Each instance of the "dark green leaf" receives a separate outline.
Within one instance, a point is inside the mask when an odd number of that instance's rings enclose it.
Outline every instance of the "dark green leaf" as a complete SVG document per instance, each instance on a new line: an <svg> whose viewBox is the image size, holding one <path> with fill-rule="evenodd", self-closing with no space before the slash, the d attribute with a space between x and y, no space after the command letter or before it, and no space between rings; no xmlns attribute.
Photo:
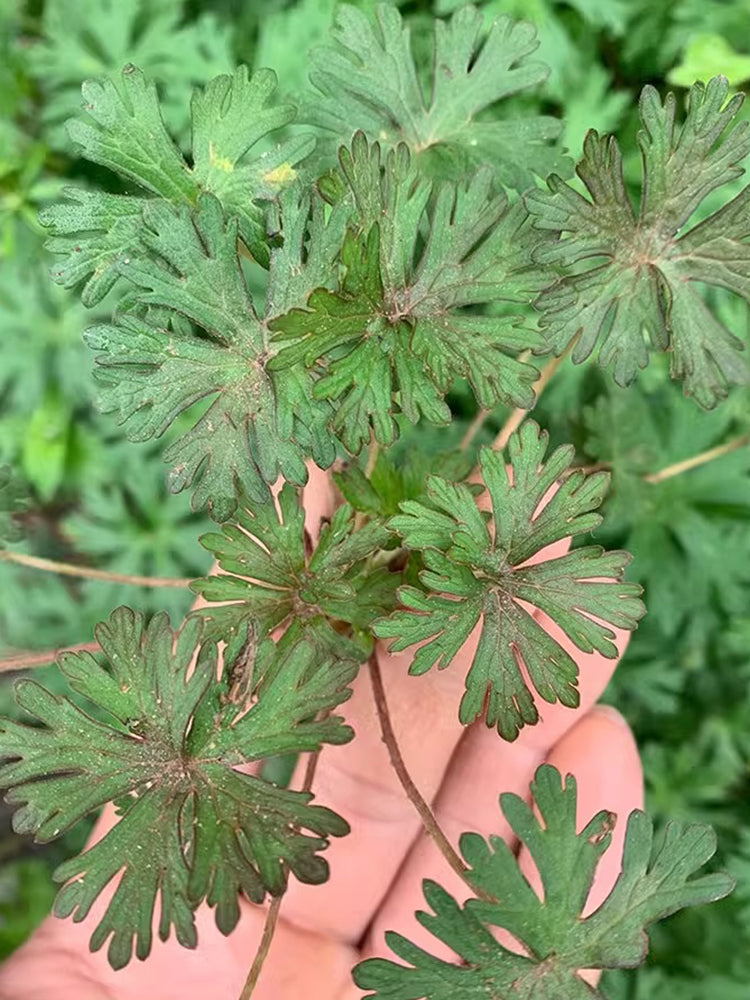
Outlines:
<svg viewBox="0 0 750 1000"><path fill-rule="evenodd" d="M750 187L695 226L682 232L709 193L742 175L741 162L750 150L750 127L743 121L727 132L742 103L742 94L730 98L726 79L717 76L706 85L697 82L690 90L684 124L675 125L676 101L672 93L662 102L652 86L643 89L639 107L642 129L638 136L643 160L643 191L637 215L625 187L620 149L615 139L589 131L577 171L589 194L587 199L554 174L549 181L550 193L535 191L525 199L538 227L562 238L537 250L536 259L541 263L562 265L562 276L542 293L537 303L551 348L559 354L577 337L572 360L582 362L599 346L599 363L612 366L616 383L628 386L649 360L649 349L671 351L672 376L684 381L685 392L708 408L726 395L728 385L750 383L750 370L741 353L745 346L708 308L695 283L724 287L750 301L750 211Z"/></svg>
<svg viewBox="0 0 750 1000"><path fill-rule="evenodd" d="M590 546L529 565L529 560L556 541L595 529L602 519L595 511L603 500L609 480L605 473L569 472L574 450L569 446L559 448L544 462L548 435L528 420L509 442L510 471L502 456L485 447L480 454L480 464L493 508L492 532L467 486L431 476L426 487L429 505L412 500L401 504L402 514L391 519L388 526L400 534L407 548L422 550L426 569L419 575L428 592L409 587L398 591L405 608L374 625L377 636L393 640L390 649L401 650L420 642L410 672L417 674L448 667L481 619L482 630L460 707L460 720L467 725L483 713L505 739L514 739L522 727L539 719L532 688L546 701L574 707L578 704L577 663L519 602L528 603L545 612L580 650L614 658L617 654L612 626L632 630L644 612L637 585L620 582L629 554ZM532 687L527 684L521 666L526 668Z"/></svg>
<svg viewBox="0 0 750 1000"><path fill-rule="evenodd" d="M393 537L380 521L372 520L357 528L353 511L347 504L337 509L330 522L323 526L317 545L311 552L305 531L304 514L297 490L286 484L278 495L278 506L269 498L265 504L241 505L233 522L224 525L221 532L203 536L201 542L216 558L222 573L194 581L192 588L210 602L233 602L200 609L196 614L208 621L220 637L238 629L239 623L250 621L262 635L291 620L314 624L326 619L330 622L346 622L366 631L374 618L388 612L395 604L395 588L400 578L383 567L372 570L365 561Z"/></svg>
<svg viewBox="0 0 750 1000"><path fill-rule="evenodd" d="M194 507L207 506L214 519L225 520L233 511L239 489L261 502L266 496L266 483L274 482L279 473L299 483L307 477L300 447L281 435L276 415L277 396L272 379L263 364L267 337L247 291L236 250L237 223L226 220L216 199L204 194L195 213L154 201L145 212L141 240L152 256L120 259L118 267L137 287L136 300L149 306L167 307L201 327L207 335L156 326L134 315L123 314L114 325L89 329L85 339L97 352L102 409L119 413L132 439L143 440L162 433L181 412L201 398L214 400L194 426L170 446L164 457L173 464L169 485L176 492L195 483ZM316 432L325 458L330 456L330 440L320 429ZM310 421L318 420L312 406Z"/></svg>
<svg viewBox="0 0 750 1000"><path fill-rule="evenodd" d="M275 754L318 750L323 743L344 743L354 735L330 710L346 699L356 665L351 661L321 657L319 648L292 629L277 646L268 639L258 647L249 642L227 651L224 679L218 683L216 646L201 643L201 622L193 618L175 635L165 614L156 615L146 628L142 616L120 607L95 632L110 667L101 667L91 654L62 653L59 664L72 688L102 710L111 721L95 721L66 698L55 696L30 679L17 684L17 702L36 720L34 726L8 720L2 721L0 784L10 788L6 800L16 807L14 829L47 842L108 802L117 802L119 819L109 832L81 855L60 865L55 877L62 883L55 912L83 919L100 893L122 872L113 897L92 936L92 949L99 949L110 936L109 960L116 969L128 963L134 946L139 959L150 954L154 907L161 898L160 936L166 939L173 925L180 943L195 947L194 909L205 899L217 909L217 923L225 934L239 919L238 892L256 902L284 891L287 869L304 882L319 883L327 879L327 864L318 856L330 837L348 833L347 823L328 809L310 804L311 794L279 789L234 768Z"/></svg>
<svg viewBox="0 0 750 1000"><path fill-rule="evenodd" d="M443 184L436 192L434 204L428 213L431 185L420 176L404 145L382 158L380 147L358 132L350 149L341 150L341 171L356 206L357 227L349 230L342 250L343 280L339 291L319 288L309 297L306 309L296 308L268 324L284 347L269 366L276 371L301 362L312 369L323 365L323 376L315 384L315 396L337 402L333 426L352 453L370 440L371 427L380 443L390 444L397 433L393 414L400 410L413 423L422 416L435 423L447 423L451 415L443 397L457 377L467 378L481 406L492 407L498 400L531 407L537 369L513 356L523 349L540 347L539 334L520 327L518 315L486 315L485 304L499 300L519 306L529 302L542 281L529 256L530 234L522 206L509 207L505 197L490 195L491 176L482 170L466 185Z"/></svg>

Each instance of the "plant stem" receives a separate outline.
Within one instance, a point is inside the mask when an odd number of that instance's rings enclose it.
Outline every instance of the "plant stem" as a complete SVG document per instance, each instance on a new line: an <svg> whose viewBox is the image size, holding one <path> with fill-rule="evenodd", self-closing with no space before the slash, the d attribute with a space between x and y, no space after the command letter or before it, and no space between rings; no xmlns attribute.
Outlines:
<svg viewBox="0 0 750 1000"><path fill-rule="evenodd" d="M373 436L368 450L368 454L364 472L366 477L369 479L375 467L380 451L380 444Z"/></svg>
<svg viewBox="0 0 750 1000"><path fill-rule="evenodd" d="M239 1000L250 1000L259 979L274 936L280 912L283 895L273 898L267 913L260 943Z"/></svg>
<svg viewBox="0 0 750 1000"><path fill-rule="evenodd" d="M241 994L239 1000L250 1000L258 982L275 934L283 898L283 894L274 898L268 908L260 942ZM308 758L301 790L306 793L311 790L320 756L320 750L310 754Z"/></svg>
<svg viewBox="0 0 750 1000"><path fill-rule="evenodd" d="M519 427L530 411L520 407L516 407L509 416L492 444L492 450L501 451L506 447L511 436ZM554 357L542 368L539 378L535 384L536 395L534 405L538 402L547 385L570 350L570 346L558 357Z"/></svg>
<svg viewBox="0 0 750 1000"><path fill-rule="evenodd" d="M150 587L185 588L192 582L190 578L174 578L143 576L117 573L33 556L6 550L0 550L0 561L10 562L27 567L61 575Z"/></svg>
<svg viewBox="0 0 750 1000"><path fill-rule="evenodd" d="M648 474L643 476L644 481L654 484L662 482L668 479L701 466L741 448L750 443L750 434L744 434L718 446L691 457L672 464L654 473Z"/></svg>
<svg viewBox="0 0 750 1000"><path fill-rule="evenodd" d="M380 445L375 438L372 432L364 471L365 476L369 480L375 467L380 451ZM355 514L354 525L355 530L360 529L365 522L367 515L360 510Z"/></svg>
<svg viewBox="0 0 750 1000"><path fill-rule="evenodd" d="M478 897L492 902L492 897L478 889L469 879L469 870L449 841L439 824L432 810L417 788L404 762L393 728L389 712L381 672L375 653L369 659L369 672L383 741L387 748L391 763L408 798L414 806L421 819L426 832L434 842L446 861L461 879L467 883Z"/></svg>
<svg viewBox="0 0 750 1000"><path fill-rule="evenodd" d="M64 646L57 649L38 653L32 652L20 652L0 660L0 673L20 670L49 663L56 659L60 652L95 652L100 649L99 642L93 641L72 646Z"/></svg>
<svg viewBox="0 0 750 1000"><path fill-rule="evenodd" d="M460 449L463 453L470 447L479 431L483 425L487 417L492 411L480 408L476 416L467 429L460 443Z"/></svg>

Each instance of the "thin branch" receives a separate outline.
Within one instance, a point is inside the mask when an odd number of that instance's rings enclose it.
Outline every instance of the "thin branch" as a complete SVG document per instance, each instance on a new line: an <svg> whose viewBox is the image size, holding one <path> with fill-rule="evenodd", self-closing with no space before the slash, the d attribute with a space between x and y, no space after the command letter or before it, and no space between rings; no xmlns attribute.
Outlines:
<svg viewBox="0 0 750 1000"><path fill-rule="evenodd" d="M273 898L267 913L260 943L239 1000L250 1000L261 975L263 967L273 940L280 912L283 895Z"/></svg>
<svg viewBox="0 0 750 1000"><path fill-rule="evenodd" d="M381 448L372 431L364 472L365 476L369 480L377 462ZM365 522L367 515L363 511L358 511L355 515L354 526L355 530L359 530Z"/></svg>
<svg viewBox="0 0 750 1000"><path fill-rule="evenodd" d="M511 413L492 444L493 451L502 451L507 445L510 438L519 427L530 411L517 406ZM549 382L569 352L573 342L559 357L554 357L542 368L539 378L534 386L536 394L534 404L535 406Z"/></svg>
<svg viewBox="0 0 750 1000"><path fill-rule="evenodd" d="M278 922L283 898L283 894L274 898L268 908L260 942L241 994L239 1000L251 1000L252 995L259 980L273 940ZM308 756L302 787L303 793L311 790L320 756L320 751L316 751Z"/></svg>
<svg viewBox="0 0 750 1000"><path fill-rule="evenodd" d="M460 451L465 452L470 447L484 423L487 417L492 411L487 409L480 408L476 416L467 429L460 443Z"/></svg>
<svg viewBox="0 0 750 1000"><path fill-rule="evenodd" d="M10 562L27 567L61 575L148 587L185 588L192 582L191 578L177 578L142 576L118 573L72 564L5 550L0 550L0 561Z"/></svg>
<svg viewBox="0 0 750 1000"><path fill-rule="evenodd" d="M63 646L57 649L43 652L20 652L0 660L0 673L16 671L49 663L55 660L61 652L95 652L100 649L99 642L94 641L71 646Z"/></svg>
<svg viewBox="0 0 750 1000"><path fill-rule="evenodd" d="M470 881L469 870L449 841L439 824L432 810L417 788L404 762L393 728L389 712L381 673L376 654L372 654L369 661L369 669L376 708L381 730L382 739L387 748L391 763L407 796L420 816L425 831L434 842L446 861L459 877L469 885L476 896L487 901L495 901L492 897L482 891Z"/></svg>
<svg viewBox="0 0 750 1000"><path fill-rule="evenodd" d="M672 464L654 473L648 474L643 476L644 481L652 484L656 484L701 466L735 451L750 443L750 434L744 434L725 443L691 457Z"/></svg>

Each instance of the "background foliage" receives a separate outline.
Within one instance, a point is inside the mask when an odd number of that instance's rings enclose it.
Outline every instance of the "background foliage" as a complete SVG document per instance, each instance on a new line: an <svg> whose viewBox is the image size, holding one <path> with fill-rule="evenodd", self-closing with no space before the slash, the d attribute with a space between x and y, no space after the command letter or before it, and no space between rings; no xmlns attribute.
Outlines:
<svg viewBox="0 0 750 1000"><path fill-rule="evenodd" d="M159 81L169 124L187 145L189 89L240 62L276 69L282 93L302 102L311 100L301 53L325 37L336 6L335 0L7 0L0 3L0 460L23 472L33 500L23 515L26 552L129 573L182 577L201 575L209 560L197 541L205 519L190 512L188 495L166 496L161 444L127 444L111 418L96 415L90 355L80 331L108 314L107 301L90 310L46 276L51 264L36 217L68 181L94 179L96 168L76 159L60 125L79 105L79 82L88 77L115 74L131 60ZM709 465L655 484L642 476L750 432L750 392L733 389L727 402L707 415L683 395L658 357L625 394L595 367L563 364L533 414L556 444L573 441L579 463L612 467L614 486L596 541L633 552L629 576L645 585L648 612L606 696L631 721L644 754L649 810L656 816L708 821L718 827L719 863L741 878L738 892L710 908L690 910L653 929L650 961L638 973L604 979L610 1000L745 1000L750 982L750 448L745 444ZM750 83L750 0L490 0L480 5L489 18L501 13L533 19L542 38L539 54L552 71L535 97L516 98L519 112L564 117L566 145L577 158L587 129L619 130L627 180L635 186L641 181L635 97L645 83L677 89L722 72L737 91ZM88 640L94 624L123 602L147 613L163 607L178 619L192 600L188 591L145 589L59 578L0 562L0 655ZM11 836L6 816L0 813L0 954L13 950L48 909L54 890L48 871L79 845L63 842L42 850ZM463 0L401 0L425 78L428 17L454 11ZM422 452L450 433L459 439L474 415L469 393L457 389L449 399L457 420L449 430L418 431ZM734 334L748 333L748 306L714 289L712 305ZM500 408L485 425L479 443L489 443L507 415ZM12 710L7 677L0 684L0 712ZM36 673L46 685L60 684L52 667ZM700 211L716 208L710 197Z"/></svg>

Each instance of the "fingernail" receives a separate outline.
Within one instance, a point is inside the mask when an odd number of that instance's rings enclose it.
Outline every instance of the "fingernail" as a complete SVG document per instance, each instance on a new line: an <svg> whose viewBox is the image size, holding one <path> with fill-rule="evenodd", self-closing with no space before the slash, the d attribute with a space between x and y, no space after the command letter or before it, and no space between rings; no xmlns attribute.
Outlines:
<svg viewBox="0 0 750 1000"><path fill-rule="evenodd" d="M621 713L615 708L606 704L598 704L591 710L591 714L596 714L612 722L625 729L630 730L629 723Z"/></svg>

